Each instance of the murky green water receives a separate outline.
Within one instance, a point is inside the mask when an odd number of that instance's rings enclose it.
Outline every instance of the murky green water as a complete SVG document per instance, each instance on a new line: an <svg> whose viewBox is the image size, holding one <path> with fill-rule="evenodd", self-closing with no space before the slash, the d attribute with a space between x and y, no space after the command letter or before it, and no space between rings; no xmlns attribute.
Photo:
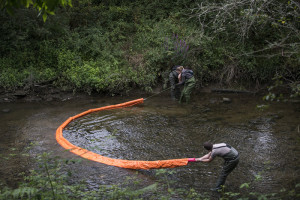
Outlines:
<svg viewBox="0 0 300 200"><path fill-rule="evenodd" d="M300 103L263 102L260 97L242 94L213 94L205 93L195 96L192 105L183 105L170 101L168 96L161 95L149 99L143 104L127 108L93 113L71 122L64 131L64 137L74 144L105 156L122 159L151 160L193 157L199 157L207 153L202 146L203 142L208 141L215 143L225 142L235 147L240 153L240 164L228 177L226 185L229 190L239 192L239 185L250 181L254 191L265 192L276 192L284 187L288 189L293 187L300 182ZM23 151L31 142L39 142L30 152L32 156L47 151L51 151L65 158L76 158L77 156L66 151L56 143L55 136L56 128L68 118L89 109L109 105L116 104L142 97L125 97L103 98L99 99L90 97L89 99L77 101L73 100L64 102L0 104L1 116L1 143L0 152L1 156ZM168 178L173 182L175 187L194 188L199 192L207 192L215 183L223 161L217 158L209 164L193 163L183 167L172 169L174 173ZM78 179L83 178L87 180L93 188L101 184L119 183L127 176L136 175L136 170L123 169L89 161L81 163L81 169L76 168ZM29 161L17 155L14 159L0 164L0 173L2 181L13 184L17 177L17 173L31 166ZM155 170L138 170L140 180L147 182L156 181ZM259 110L256 105L269 104L268 108L263 111ZM227 104L222 102L223 97L231 98L232 102ZM262 177L261 181L253 181L258 173ZM10 112L3 112L8 108Z"/></svg>

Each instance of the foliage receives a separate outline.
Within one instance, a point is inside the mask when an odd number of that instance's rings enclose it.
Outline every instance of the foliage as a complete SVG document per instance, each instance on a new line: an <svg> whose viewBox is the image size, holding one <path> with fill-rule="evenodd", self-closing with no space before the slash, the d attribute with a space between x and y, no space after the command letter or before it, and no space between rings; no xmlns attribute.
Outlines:
<svg viewBox="0 0 300 200"><path fill-rule="evenodd" d="M172 54L172 59L173 59L179 60L179 61L176 62L181 63L184 61L180 61L183 60L187 57L187 55L189 47L186 43L185 40L179 39L177 34L173 34L172 38L170 38L166 37L164 42L163 45L168 54Z"/></svg>
<svg viewBox="0 0 300 200"><path fill-rule="evenodd" d="M58 157L54 157L49 153L43 153L37 157L36 163L37 165L36 169L30 171L28 175L23 174L24 176L24 181L20 183L18 188L14 189L0 185L0 199L79 199L142 199L146 197L150 199L154 199L158 197L162 197L159 199L168 199L173 195L179 196L174 190L170 197L170 193L164 194L163 190L165 182L156 183L146 186L140 184L136 177L127 177L127 180L123 184L117 185L100 185L98 189L89 190L85 182L75 183L71 184L69 180L72 178L73 172L69 170L69 166L80 164L81 160L69 160L61 159ZM192 190L182 196L188 195L186 199L194 199L191 197L202 197L196 193L195 190Z"/></svg>
<svg viewBox="0 0 300 200"><path fill-rule="evenodd" d="M136 190L132 190L129 188L123 188L116 185L111 186L107 185L100 186L99 190L91 191L86 191L86 186L84 182L77 184L68 184L69 180L72 176L72 172L68 170L64 170L70 165L78 164L82 160L63 160L48 153L44 153L36 158L38 168L34 170L31 170L29 175L24 177L24 182L20 183L19 188L13 189L6 187L1 187L0 199L79 199L129 199L134 199L143 194L156 190L157 185L155 184Z"/></svg>
<svg viewBox="0 0 300 200"><path fill-rule="evenodd" d="M204 1L200 4L190 1L183 1L171 2L166 0L158 1L143 0L138 2L126 1L112 1L80 0L74 1L71 9L57 9L56 15L48 16L46 23L36 16L40 13L30 6L26 9L16 9L13 16L8 15L4 12L0 12L0 35L0 87L9 90L27 88L31 85L53 80L52 84L60 88L67 88L74 91L101 92L112 94L126 93L132 89L138 88L151 92L153 88L162 83L166 85L171 67L175 65L183 65L190 68L194 71L198 86L211 83L219 83L226 86L236 85L240 84L244 87L260 86L265 84L274 85L271 79L279 75L283 84L289 91L292 98L299 95L300 64L299 53L299 5L294 1L281 1L277 0L267 1ZM63 1L53 1L60 5ZM21 1L34 3L37 1Z"/></svg>
<svg viewBox="0 0 300 200"><path fill-rule="evenodd" d="M39 15L42 14L44 15L42 15L44 22L45 22L47 18L47 14L49 14L54 15L54 11L56 7L61 6L65 7L63 6L69 5L67 6L72 6L71 1L72 0L2 0L0 4L0 9L5 9L9 14L13 15L15 11L14 10L14 9L18 9L22 7L24 7L28 8L32 5L34 7L38 10L39 10Z"/></svg>
<svg viewBox="0 0 300 200"><path fill-rule="evenodd" d="M273 81L272 85L268 87L268 94L263 97L264 100L271 101L278 101L286 99L283 97L285 96L287 96L283 94L286 93L286 88L291 88L290 97L298 97L300 94L300 82L297 80L292 81L288 80L289 81L284 81L282 80L286 77L281 76L283 75L275 74L274 78L272 79Z"/></svg>
<svg viewBox="0 0 300 200"><path fill-rule="evenodd" d="M284 199L296 199L300 197L300 195L299 184L296 184L293 189L289 190L289 191L285 189L284 188L277 192L271 193L263 192L263 193L251 190L251 186L256 183L260 183L263 179L263 175L266 171L270 169L269 162L267 161L263 164L265 164L264 168L261 172L257 173L254 177L254 180L251 182L247 182L240 185L240 192L236 192L226 191L226 187L223 187L221 193L221 200L225 200L236 199L240 200L259 199L279 199L277 200Z"/></svg>
<svg viewBox="0 0 300 200"><path fill-rule="evenodd" d="M128 90L131 82L130 71L125 71L118 69L113 69L109 64L105 65L105 62L89 62L83 64L85 65L70 67L72 68L67 69L65 76L68 78L74 89L78 89L85 88L86 92L91 93L94 88L97 91L109 91L112 93L116 93Z"/></svg>
<svg viewBox="0 0 300 200"><path fill-rule="evenodd" d="M197 19L200 27L205 33L205 35L210 35L215 40L221 40L221 45L213 46L216 49L220 47L222 56L228 56L229 59L220 59L220 64L227 74L227 77L235 76L234 80L247 74L251 81L255 80L261 82L269 82L277 72L289 80L296 78L293 82L299 80L300 58L299 60L300 44L299 32L300 24L300 9L299 4L295 1L281 1L277 0L267 1L262 0L256 1L247 1L239 0L237 1L204 1L190 10L189 16L194 19ZM290 73L284 73L287 71L296 73ZM209 72L214 72L214 70L209 70ZM227 49L227 44L230 49Z"/></svg>

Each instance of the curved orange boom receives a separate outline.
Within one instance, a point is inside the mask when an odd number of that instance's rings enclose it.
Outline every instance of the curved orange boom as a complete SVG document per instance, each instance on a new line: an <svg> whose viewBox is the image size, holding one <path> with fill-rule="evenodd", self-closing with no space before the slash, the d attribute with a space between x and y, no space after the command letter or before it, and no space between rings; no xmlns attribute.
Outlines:
<svg viewBox="0 0 300 200"><path fill-rule="evenodd" d="M131 101L119 104L92 109L86 111L74 116L67 119L64 123L60 125L56 131L56 139L59 144L64 148L75 154L87 159L91 160L105 164L124 168L137 169L144 169L167 168L172 168L187 165L188 163L188 158L179 159L165 160L149 161L131 160L127 160L115 159L103 156L85 149L76 146L71 143L63 137L63 129L73 120L93 112L104 110L114 109L132 106L138 104L145 102L143 98Z"/></svg>

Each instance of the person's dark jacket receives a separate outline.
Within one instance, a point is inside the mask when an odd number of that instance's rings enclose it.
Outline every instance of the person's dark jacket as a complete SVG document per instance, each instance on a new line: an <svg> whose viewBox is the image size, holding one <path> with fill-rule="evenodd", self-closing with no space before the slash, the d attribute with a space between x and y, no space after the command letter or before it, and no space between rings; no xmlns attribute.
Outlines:
<svg viewBox="0 0 300 200"><path fill-rule="evenodd" d="M174 66L172 69L172 70L169 75L169 79L170 83L172 89L175 89L176 84L180 83L179 82L178 77L179 74L176 72L177 66Z"/></svg>

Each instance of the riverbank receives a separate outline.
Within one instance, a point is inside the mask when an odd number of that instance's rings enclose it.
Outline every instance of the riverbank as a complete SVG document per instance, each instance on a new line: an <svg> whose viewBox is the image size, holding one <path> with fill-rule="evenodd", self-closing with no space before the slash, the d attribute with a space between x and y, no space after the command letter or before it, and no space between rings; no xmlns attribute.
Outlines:
<svg viewBox="0 0 300 200"><path fill-rule="evenodd" d="M0 94L0 103L24 102L40 102L65 101L73 99L82 99L88 97L103 97L116 96L113 94L96 93L88 94L84 92L75 92L68 90L61 90L56 88L50 87L37 87L36 89L28 91L21 90L11 91L9 92L5 91L1 91ZM128 94L127 95L127 96L137 94L145 94L145 92L139 91L135 91ZM123 96L123 94L119 95L121 94L118 95Z"/></svg>
<svg viewBox="0 0 300 200"><path fill-rule="evenodd" d="M93 92L89 95L87 92L67 90L60 89L50 84L51 85L36 85L28 89L20 88L13 91L5 91L4 89L0 89L0 103L10 103L19 102L23 103L40 102L62 102L72 100L81 100L89 98L107 98L116 96L123 97L129 97L131 96L144 98L155 95L168 95L169 91L164 88L160 85L153 89L152 92L146 92L138 88L130 90L129 92L116 94L108 93L103 93ZM231 87L213 83L212 84L203 86L199 86L195 88L193 92L192 97L197 95L201 93L220 93L224 94L223 102L230 102L231 100L225 97L228 94L248 94L265 98L271 94L276 94L281 97L277 98L268 100L282 100L286 102L288 101L294 103L300 103L300 98L298 97L290 98L290 91L281 88L277 88L273 93L268 92L267 86L262 86L259 88L255 87L244 89L240 86L231 86Z"/></svg>
<svg viewBox="0 0 300 200"><path fill-rule="evenodd" d="M146 92L142 90L138 89L133 89L129 92L122 94L118 94L100 93L94 92L90 94L83 92L74 92L71 90L63 90L55 87L51 85L35 85L29 89L25 89L21 88L17 89L14 91L7 91L3 89L0 89L0 103L23 102L40 102L45 101L43 102L60 101L65 101L73 99L80 99L85 98L88 96L98 97L121 96L136 96L140 95L143 96L147 96L160 93L165 89L161 86L154 88L152 92ZM231 87L223 87L215 84L211 84L203 87L199 87L195 89L193 93L201 93L199 92L208 93L250 93L260 95L262 95L267 92L265 89L258 90L253 88L254 89L246 90L236 89L235 87L229 88ZM169 91L163 91L167 93Z"/></svg>

